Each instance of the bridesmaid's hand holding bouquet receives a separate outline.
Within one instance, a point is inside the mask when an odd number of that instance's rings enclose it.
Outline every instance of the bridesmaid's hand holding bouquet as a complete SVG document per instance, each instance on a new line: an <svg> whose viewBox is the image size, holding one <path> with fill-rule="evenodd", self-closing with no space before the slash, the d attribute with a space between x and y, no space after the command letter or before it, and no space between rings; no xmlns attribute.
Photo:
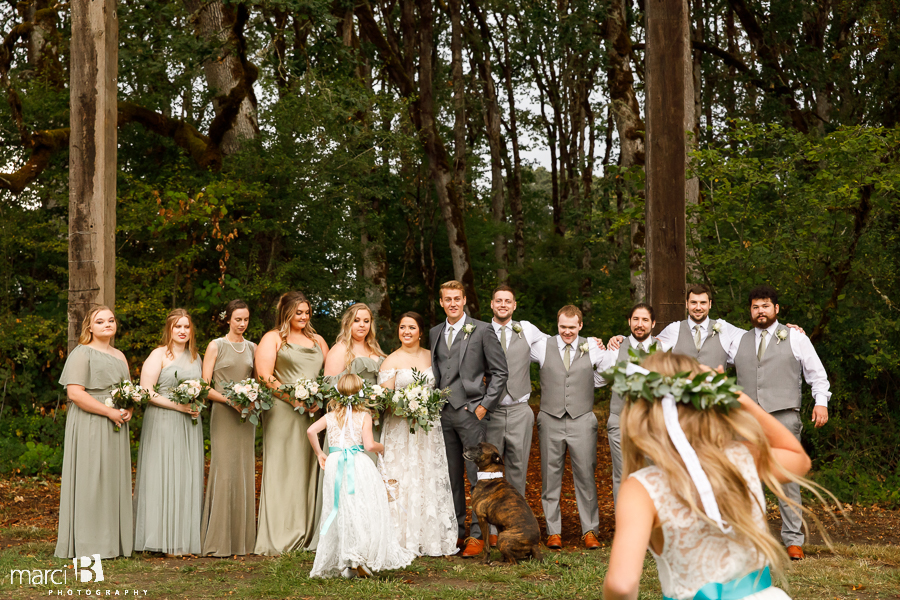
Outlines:
<svg viewBox="0 0 900 600"><path fill-rule="evenodd" d="M199 413L199 411L206 407L204 402L209 394L210 387L203 379L191 379L179 382L177 386L172 389L168 398L173 402L190 407L190 413ZM192 414L192 425L196 426L198 422L196 416Z"/></svg>
<svg viewBox="0 0 900 600"><path fill-rule="evenodd" d="M229 382L224 387L224 395L231 405L239 409L242 423L246 422L248 418L253 425L258 425L262 412L271 409L274 403L272 393L268 388L251 377L238 382Z"/></svg>
<svg viewBox="0 0 900 600"><path fill-rule="evenodd" d="M306 378L302 378L291 384L285 384L278 388L278 391L287 395L290 403L294 406L294 410L302 414L308 411L312 413L324 408L327 402L327 392L323 377L319 376L314 380Z"/></svg>
<svg viewBox="0 0 900 600"><path fill-rule="evenodd" d="M104 401L105 405L111 408L122 410L132 410L138 405L145 401L149 401L149 392L140 386L128 380L123 380L114 386L110 397ZM114 432L120 432L120 426L115 425Z"/></svg>

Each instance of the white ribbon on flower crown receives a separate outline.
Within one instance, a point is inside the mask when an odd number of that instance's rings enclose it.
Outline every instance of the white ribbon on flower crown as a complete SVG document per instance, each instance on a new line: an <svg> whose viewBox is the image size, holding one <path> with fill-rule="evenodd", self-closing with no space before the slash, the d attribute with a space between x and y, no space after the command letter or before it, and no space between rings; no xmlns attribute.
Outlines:
<svg viewBox="0 0 900 600"><path fill-rule="evenodd" d="M704 511L709 518L714 521L722 532L728 534L734 529L723 520L709 479L702 467L695 451L687 439L679 423L676 403L674 397L670 394L666 394L661 400L665 425L670 438L673 444L681 457L690 476L699 494ZM627 363L626 369L627 376L637 373L646 375L651 372L633 363Z"/></svg>

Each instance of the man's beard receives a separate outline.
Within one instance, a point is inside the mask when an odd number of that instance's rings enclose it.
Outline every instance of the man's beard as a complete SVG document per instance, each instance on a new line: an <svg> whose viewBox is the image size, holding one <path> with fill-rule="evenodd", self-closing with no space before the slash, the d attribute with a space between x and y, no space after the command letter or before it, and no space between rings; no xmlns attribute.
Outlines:
<svg viewBox="0 0 900 600"><path fill-rule="evenodd" d="M765 321L761 322L758 317L754 322L755 327L762 329L766 329L774 323L777 317L773 317L770 319L765 315ZM759 315L762 316L764 315Z"/></svg>
<svg viewBox="0 0 900 600"><path fill-rule="evenodd" d="M639 342L643 342L649 338L650 336L650 331L646 330L643 335L643 337L639 337L638 333L632 330L632 336Z"/></svg>
<svg viewBox="0 0 900 600"><path fill-rule="evenodd" d="M708 316L708 312L707 312L698 320L691 314L689 312L689 317L694 323L699 324L705 321Z"/></svg>

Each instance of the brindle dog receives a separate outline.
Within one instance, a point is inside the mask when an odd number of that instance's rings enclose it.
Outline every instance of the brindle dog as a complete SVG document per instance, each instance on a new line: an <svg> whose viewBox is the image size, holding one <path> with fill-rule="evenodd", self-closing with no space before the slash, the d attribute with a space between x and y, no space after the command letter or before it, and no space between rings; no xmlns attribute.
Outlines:
<svg viewBox="0 0 900 600"><path fill-rule="evenodd" d="M489 526L494 525L498 531L497 547L506 561L513 564L530 556L538 561L542 559L540 544L541 537L538 523L531 509L521 494L502 477L479 480L472 491L472 499L473 509L485 538L485 565L490 563L490 548ZM503 473L504 462L497 448L491 444L483 442L475 446L466 448L463 454L464 458L475 463L479 472L496 473Z"/></svg>

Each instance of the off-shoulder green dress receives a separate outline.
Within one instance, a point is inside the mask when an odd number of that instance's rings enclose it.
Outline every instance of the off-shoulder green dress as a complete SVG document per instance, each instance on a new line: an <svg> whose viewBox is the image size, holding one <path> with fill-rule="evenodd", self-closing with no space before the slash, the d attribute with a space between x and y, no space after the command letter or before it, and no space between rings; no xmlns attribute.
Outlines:
<svg viewBox="0 0 900 600"><path fill-rule="evenodd" d="M133 529L130 439L127 422L116 433L112 420L83 410L70 400L67 404L57 543L54 556L68 558L98 554L103 558L132 555ZM64 386L71 384L84 386L86 392L100 402L109 399L113 386L130 377L125 362L105 352L80 344L68 356L59 381Z"/></svg>
<svg viewBox="0 0 900 600"><path fill-rule="evenodd" d="M210 450L211 456L201 526L201 542L203 555L219 556L246 555L253 552L256 538L255 438L256 426L248 421L241 423L240 414L229 405L211 401L210 434ZM256 345L248 340L234 345L222 337L213 342L218 347L211 383L218 392L223 393L225 384L244 380L252 376Z"/></svg>
<svg viewBox="0 0 900 600"><path fill-rule="evenodd" d="M204 456L202 416L198 416L198 425L192 425L192 417L187 413L160 407L150 404L144 414L138 458L134 498L135 516L135 551L150 551L174 554L201 554L200 525L203 504ZM201 357L192 361L190 352L186 350L161 371L158 379L159 393L165 397L182 380L202 378Z"/></svg>
<svg viewBox="0 0 900 600"><path fill-rule="evenodd" d="M315 550L318 543L322 495L322 472L307 437L307 429L324 411L319 411L311 417L309 413L301 414L285 401L276 398L273 408L263 414L263 467L259 506L258 529L254 554L275 555L297 549ZM317 377L324 363L324 357L317 343L311 348L285 342L277 352L274 370L274 377L284 384L294 383L301 377L312 379Z"/></svg>

